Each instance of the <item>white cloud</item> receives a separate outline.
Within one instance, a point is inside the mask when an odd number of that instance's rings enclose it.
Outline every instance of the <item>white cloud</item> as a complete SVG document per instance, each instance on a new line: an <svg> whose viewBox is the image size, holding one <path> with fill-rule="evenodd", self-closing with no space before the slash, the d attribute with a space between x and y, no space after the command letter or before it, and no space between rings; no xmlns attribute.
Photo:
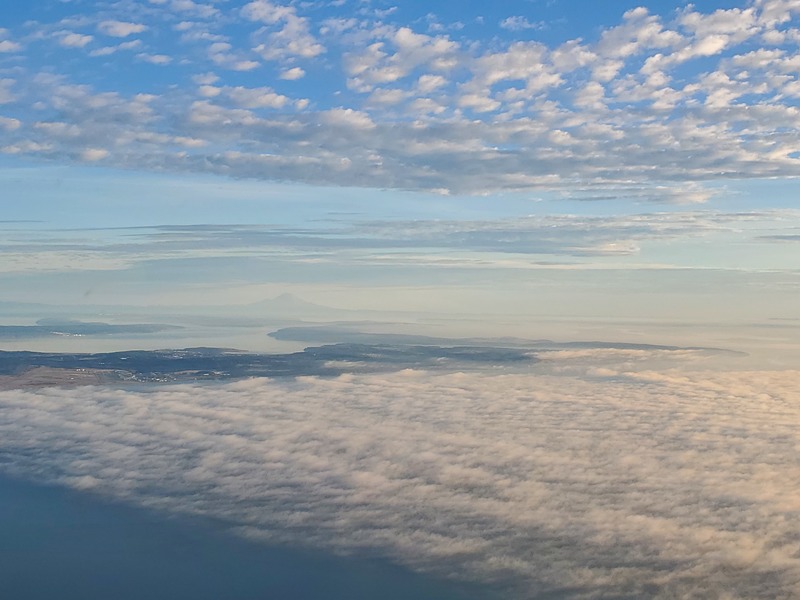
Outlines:
<svg viewBox="0 0 800 600"><path fill-rule="evenodd" d="M476 94L468 93L461 96L458 100L458 105L461 107L470 109L477 113L482 113L494 111L501 107L501 103L487 96Z"/></svg>
<svg viewBox="0 0 800 600"><path fill-rule="evenodd" d="M133 34L143 32L148 28L142 24L120 21L109 20L98 23L97 30L106 35L114 37L126 37Z"/></svg>
<svg viewBox="0 0 800 600"><path fill-rule="evenodd" d="M71 32L61 32L59 35L59 44L64 47L69 48L83 48L93 40L93 36Z"/></svg>
<svg viewBox="0 0 800 600"><path fill-rule="evenodd" d="M44 144L27 140L25 140L20 142L0 147L0 151L6 154L16 155L17 154L30 154L32 153L46 155L50 154L55 147L51 144Z"/></svg>
<svg viewBox="0 0 800 600"><path fill-rule="evenodd" d="M373 91L375 85L390 83L406 78L417 69L422 68L440 72L447 72L458 64L455 55L459 48L457 43L444 36L431 36L416 33L406 26L398 28L380 28L372 32L374 36L382 40L366 46L363 50L347 54L344 58L345 73L350 77L349 86L361 92Z"/></svg>
<svg viewBox="0 0 800 600"><path fill-rule="evenodd" d="M467 87L488 88L500 82L518 80L524 82L526 89L530 92L538 92L550 87L558 87L562 82L562 78L548 61L548 49L543 45L537 42L515 42L506 51L483 55L476 60L473 69L474 75L472 81L468 82Z"/></svg>
<svg viewBox="0 0 800 600"><path fill-rule="evenodd" d="M81 159L88 162L95 162L101 160L105 158L109 155L108 151L104 149L92 148L88 148L80 153Z"/></svg>
<svg viewBox="0 0 800 600"><path fill-rule="evenodd" d="M9 40L0 40L0 53L9 53L21 51L22 47L19 43Z"/></svg>
<svg viewBox="0 0 800 600"><path fill-rule="evenodd" d="M4 129L7 131L13 131L19 129L21 125L21 121L15 118L0 116L0 128Z"/></svg>
<svg viewBox="0 0 800 600"><path fill-rule="evenodd" d="M622 24L604 31L595 51L601 56L611 59L624 59L641 53L647 50L671 48L681 43L682 37L678 32L664 28L660 18L649 14L647 9L640 7L629 11L624 14Z"/></svg>
<svg viewBox="0 0 800 600"><path fill-rule="evenodd" d="M265 60L281 60L291 57L297 57L309 59L317 56L325 51L324 46L318 42L310 32L308 19L298 16L294 7L277 5L267 0L255 0L242 7L242 14L247 20L265 23L267 25L255 34L255 38L261 42L255 46L254 51L261 55Z"/></svg>
<svg viewBox="0 0 800 600"><path fill-rule="evenodd" d="M758 32L757 14L754 8L741 9L737 8L729 9L719 9L709 14L700 13L689 6L680 16L679 22L682 27L692 32L692 34L701 40L711 35L731 36L733 42L740 42L753 36Z"/></svg>
<svg viewBox="0 0 800 600"><path fill-rule="evenodd" d="M162 5L167 5L169 9L175 12L193 15L200 18L208 19L219 15L220 11L209 3L194 2L193 0L150 0L151 3Z"/></svg>
<svg viewBox="0 0 800 600"><path fill-rule="evenodd" d="M447 80L440 75L435 75L427 74L419 77L416 87L419 92L423 94L428 94L447 84Z"/></svg>
<svg viewBox="0 0 800 600"><path fill-rule="evenodd" d="M195 75L191 78L194 82L200 85L211 85L219 81L220 81L220 77L214 73L210 72L202 74Z"/></svg>
<svg viewBox="0 0 800 600"><path fill-rule="evenodd" d="M498 582L505 597L532 598L578 588L584 596L773 598L793 596L800 574L795 538L800 534L795 518L800 478L794 466L799 372L709 372L621 370L617 367L604 366L584 375L401 372L387 375L344 376L335 379L251 380L210 387L182 386L139 391L86 388L0 391L0 440L7 472L71 486L156 509L220 518L245 535L265 540L381 554L414 568L451 577Z"/></svg>
<svg viewBox="0 0 800 600"><path fill-rule="evenodd" d="M5 104L11 103L17 99L16 95L13 93L12 88L16 83L16 80L9 78L2 78L0 81L0 105Z"/></svg>
<svg viewBox="0 0 800 600"><path fill-rule="evenodd" d="M285 70L280 73L280 78L284 80L296 80L300 79L304 77L306 73L302 68L298 67L294 67L289 69Z"/></svg>
<svg viewBox="0 0 800 600"><path fill-rule="evenodd" d="M386 106L395 105L406 99L410 95L406 92L399 89L377 89L369 96L367 103L370 105L382 105Z"/></svg>
<svg viewBox="0 0 800 600"><path fill-rule="evenodd" d="M109 56L119 51L134 50L140 48L142 44L141 40L136 39L127 42L123 42L115 46L107 46L95 49L89 52L89 55L94 57L103 56Z"/></svg>
<svg viewBox="0 0 800 600"><path fill-rule="evenodd" d="M502 20L499 24L501 28L511 31L520 31L530 29L541 29L546 25L542 22L530 22L525 16L512 16Z"/></svg>
<svg viewBox="0 0 800 600"><path fill-rule="evenodd" d="M245 88L240 86L232 88L224 88L223 92L228 96L235 106L242 108L273 108L277 109L282 108L289 102L289 98L280 94L275 93L271 88Z"/></svg>
<svg viewBox="0 0 800 600"><path fill-rule="evenodd" d="M267 0L255 0L243 6L242 12L245 17L253 21L261 21L266 23L273 24L296 16L296 12L294 8L290 6L277 5Z"/></svg>
<svg viewBox="0 0 800 600"><path fill-rule="evenodd" d="M37 122L33 124L34 129L45 132L48 136L56 138L75 138L81 135L81 128L74 124L62 122Z"/></svg>
<svg viewBox="0 0 800 600"><path fill-rule="evenodd" d="M335 127L352 128L356 130L366 130L375 128L375 124L366 113L343 108L335 108L324 112L321 116L321 120L330 125Z"/></svg>
<svg viewBox="0 0 800 600"><path fill-rule="evenodd" d="M597 109L601 109L605 108L605 89L599 82L589 82L580 90L575 95L575 104L582 107Z"/></svg>
<svg viewBox="0 0 800 600"><path fill-rule="evenodd" d="M747 7L703 12L699 5L658 16L641 7L626 12L613 26L556 44L519 40L519 35L489 40L459 32L457 40L424 28L440 22L434 15L406 25L379 18L373 9L342 9L342 16L318 21L320 13L309 4L256 0L237 7L228 2L165 0L131 12L121 5L92 17L77 15L43 27L29 38L87 50L89 56L106 58L91 67L120 66L133 59L182 70L179 79L132 84L164 95L158 111L129 131L109 117L104 127L126 142L126 153L114 153L130 167L214 170L236 176L275 177L273 169L252 167L267 162L349 165L338 170L293 169L291 177L312 184L369 186L479 194L516 190L565 190L586 185L649 187L653 198L669 197L675 181L693 200L707 197L704 182L724 178L794 177L800 175L800 161L791 131L800 126L798 60L789 48L800 36L792 20L800 13L792 0L758 0ZM274 72L273 93L283 98L282 115L264 119L258 114L225 113L220 131L206 131L203 119L188 118L184 108L219 95L221 89L264 87L267 75ZM90 108L77 102L72 108L51 84L0 85L0 102L23 101L38 113L24 123L68 118L38 112L68 110L82 131ZM330 122L330 102L286 96L289 83L308 73L324 73L317 92L374 125L367 130L349 123L358 145L336 139L346 125ZM159 137L207 140L206 154L157 157L158 149L138 141ZM160 35L96 48L86 31L122 37L157 28ZM195 78L213 70L219 80L180 90L180 78ZM78 147L110 147L99 125L91 129L97 137ZM79 68L63 81L77 89L87 85ZM18 31L0 31L0 44L17 43ZM31 55L40 72L62 72ZM534 18L511 17L506 26L523 26ZM225 96L221 111L243 109ZM77 148L59 147L64 157L76 157ZM235 25L245 29L235 39L227 35ZM102 96L85 87L87 96L100 103ZM37 138L42 147L50 148L50 140Z"/></svg>
<svg viewBox="0 0 800 600"><path fill-rule="evenodd" d="M233 50L233 47L230 43L222 41L214 41L208 48L208 56L215 65L235 71L249 71L259 67L260 63L256 61L248 59L246 54ZM216 39L215 35L209 39Z"/></svg>
<svg viewBox="0 0 800 600"><path fill-rule="evenodd" d="M156 65L166 65L172 62L172 58L169 56L161 54L156 54L140 53L135 56L139 59L145 62Z"/></svg>
<svg viewBox="0 0 800 600"><path fill-rule="evenodd" d="M800 12L800 6L798 6L796 0L756 0L752 3L758 10L758 19L760 23L769 26L775 26L790 21L792 9L796 12Z"/></svg>
<svg viewBox="0 0 800 600"><path fill-rule="evenodd" d="M426 115L437 115L447 111L447 107L444 105L429 98L418 98L409 103L409 109L412 114L425 116Z"/></svg>
<svg viewBox="0 0 800 600"><path fill-rule="evenodd" d="M188 116L190 123L204 127L208 127L212 130L218 127L235 126L250 126L258 124L259 120L251 111L242 109L227 109L213 104L207 101L194 101L189 109Z"/></svg>
<svg viewBox="0 0 800 600"><path fill-rule="evenodd" d="M558 72L570 72L574 70L591 64L597 59L597 55L578 40L571 40L552 50L550 57Z"/></svg>

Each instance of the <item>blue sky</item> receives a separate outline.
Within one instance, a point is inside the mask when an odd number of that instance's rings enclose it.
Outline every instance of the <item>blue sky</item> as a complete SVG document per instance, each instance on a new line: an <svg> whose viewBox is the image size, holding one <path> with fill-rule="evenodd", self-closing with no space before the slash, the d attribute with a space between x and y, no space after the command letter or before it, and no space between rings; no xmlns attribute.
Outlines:
<svg viewBox="0 0 800 600"><path fill-rule="evenodd" d="M5 191L0 218L5 224L3 299L30 302L82 303L87 288L108 304L241 303L289 291L321 303L367 309L430 307L443 313L527 315L532 331L541 317L653 318L705 323L724 313L734 324L798 318L799 229L795 181L800 172L799 3L795 0L606 3L554 0L443 3L355 1L302 2L181 0L53 1L4 5L0 43L0 183ZM736 301L720 308L703 286L727 290ZM203 224L232 225L224 231L171 227Z"/></svg>
<svg viewBox="0 0 800 600"><path fill-rule="evenodd" d="M589 185L593 196L684 203L704 203L716 193L712 181L793 177L800 171L795 127L798 117L796 4L785 0L692 4L658 2L646 7L625 1L599 11L589 2L528 2L443 4L436 13L428 3L314 2L309 3L154 1L124 0L119 2L41 2L25 8L7 7L1 41L3 151L6 155L165 172L198 172L299 183L468 194L552 190L576 197Z"/></svg>

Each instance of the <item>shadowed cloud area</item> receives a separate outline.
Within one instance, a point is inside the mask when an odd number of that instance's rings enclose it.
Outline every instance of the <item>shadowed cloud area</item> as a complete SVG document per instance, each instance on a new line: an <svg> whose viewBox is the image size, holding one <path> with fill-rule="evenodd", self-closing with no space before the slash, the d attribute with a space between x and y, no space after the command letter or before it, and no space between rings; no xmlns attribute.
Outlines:
<svg viewBox="0 0 800 600"><path fill-rule="evenodd" d="M226 534L217 522L159 517L151 512L134 509L50 486L38 486L0 477L0 562L0 593L6 598L81 600L88 598L112 597L121 600L201 600L269 598L368 600L377 597L398 600L413 598L428 600L475 600L480 596L398 568L382 560L360 561L288 548L258 544ZM489 591L480 590L481 598Z"/></svg>
<svg viewBox="0 0 800 600"><path fill-rule="evenodd" d="M102 387L46 388L0 391L0 468L4 473L89 491L102 497L170 514L208 517L253 540L326 550L355 557L383 556L407 568L461 582L499 586L504 598L791 598L800 584L798 505L800 473L796 470L799 375L796 371L691 371L684 365L652 371L641 361L664 350L587 348L557 351L525 372L401 370L389 373L344 374L337 377L255 378L226 383L116 389ZM684 351L677 355L699 366L697 355Z"/></svg>

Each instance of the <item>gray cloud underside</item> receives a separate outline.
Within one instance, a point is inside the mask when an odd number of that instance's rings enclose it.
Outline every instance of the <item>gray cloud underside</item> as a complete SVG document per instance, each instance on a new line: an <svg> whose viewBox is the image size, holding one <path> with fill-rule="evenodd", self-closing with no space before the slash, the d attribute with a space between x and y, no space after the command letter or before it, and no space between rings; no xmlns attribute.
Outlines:
<svg viewBox="0 0 800 600"><path fill-rule="evenodd" d="M258 379L211 387L177 386L140 392L95 388L0 391L0 464L5 472L65 484L159 509L215 516L253 538L321 546L343 552L379 552L412 567L457 577L502 582L508 598L533 598L548 591L562 597L792 598L800 585L798 504L800 477L796 468L799 372L624 372L605 369L586 376L399 373L274 381Z"/></svg>
<svg viewBox="0 0 800 600"><path fill-rule="evenodd" d="M756 0L743 7L704 13L691 5L671 16L650 15L643 7L629 11L593 40L574 39L551 47L531 39L496 41L451 38L440 32L412 31L369 9L313 23L314 4L285 6L257 0L241 10L209 4L121 2L99 7L97 13L54 23L29 23L34 33L7 32L0 82L0 147L4 153L45 157L60 161L95 162L140 169L211 172L235 176L330 185L361 186L479 194L506 190L565 189L594 185L607 188L600 196L702 203L714 193L702 183L723 178L800 177L796 134L800 121L796 100L800 89L793 50L799 36L793 22L800 10L794 0ZM49 44L105 68L128 64L181 64L188 73L172 74L164 86L149 84L131 92L102 91L77 75L66 76L52 65L27 62L28 51ZM314 70L327 73L318 99L301 98L290 82ZM263 80L275 87L246 88L231 73L267 69ZM101 47L98 31L127 40ZM229 36L225 27L235 24L251 35Z"/></svg>

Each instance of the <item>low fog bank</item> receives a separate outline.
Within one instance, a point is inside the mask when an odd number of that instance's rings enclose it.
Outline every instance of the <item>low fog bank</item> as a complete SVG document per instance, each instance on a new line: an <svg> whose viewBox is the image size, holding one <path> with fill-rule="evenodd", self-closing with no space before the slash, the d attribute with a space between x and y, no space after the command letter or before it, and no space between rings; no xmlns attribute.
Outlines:
<svg viewBox="0 0 800 600"><path fill-rule="evenodd" d="M509 598L687 597L791 598L800 585L800 473L797 469L800 371L745 371L627 370L618 355L615 367L588 365L586 350L568 350L552 373L473 373L406 370L395 373L243 380L234 383L143 388L139 391L93 387L0 391L0 471L34 480L62 484L154 509L219 518L249 538L324 548L346 554L380 555L428 573L502 585Z"/></svg>

